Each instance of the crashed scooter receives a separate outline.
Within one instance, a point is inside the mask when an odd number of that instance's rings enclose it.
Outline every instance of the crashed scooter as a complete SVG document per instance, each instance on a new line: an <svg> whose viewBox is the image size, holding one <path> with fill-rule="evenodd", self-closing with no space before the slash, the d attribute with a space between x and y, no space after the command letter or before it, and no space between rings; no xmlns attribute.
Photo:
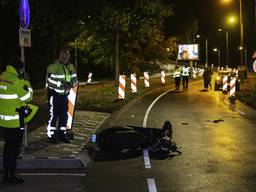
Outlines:
<svg viewBox="0 0 256 192"><path fill-rule="evenodd" d="M130 150L147 149L151 152L160 152L168 154L173 153L182 154L178 149L175 142L172 141L172 136L173 130L170 121L165 121L164 125L163 125L162 129L156 128L147 128L134 126L120 127L112 127L101 131L92 137L94 141L101 150L106 150L120 152L124 150Z"/></svg>

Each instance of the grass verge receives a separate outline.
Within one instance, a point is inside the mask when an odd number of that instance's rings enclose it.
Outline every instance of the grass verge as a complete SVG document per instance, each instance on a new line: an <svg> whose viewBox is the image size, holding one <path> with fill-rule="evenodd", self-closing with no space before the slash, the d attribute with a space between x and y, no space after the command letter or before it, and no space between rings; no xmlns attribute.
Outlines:
<svg viewBox="0 0 256 192"><path fill-rule="evenodd" d="M251 106L252 108L256 109L256 77L255 73L250 75L249 75L247 80L241 80L241 89L238 93L237 91L237 95L236 95L239 100L247 105Z"/></svg>

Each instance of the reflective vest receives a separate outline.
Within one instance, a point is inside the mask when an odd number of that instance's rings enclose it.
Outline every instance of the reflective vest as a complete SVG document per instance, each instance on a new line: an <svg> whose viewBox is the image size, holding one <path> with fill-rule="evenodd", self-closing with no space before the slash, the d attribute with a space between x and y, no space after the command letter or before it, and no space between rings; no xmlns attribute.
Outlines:
<svg viewBox="0 0 256 192"><path fill-rule="evenodd" d="M53 90L59 94L62 95L69 94L71 87L78 83L78 81L76 71L73 65L71 64L67 65L62 64L57 60L54 64L50 64L47 69L47 76L46 83L48 88ZM70 84L70 87L65 86L65 84Z"/></svg>
<svg viewBox="0 0 256 192"><path fill-rule="evenodd" d="M182 74L182 76L189 76L190 68L188 67L183 67Z"/></svg>
<svg viewBox="0 0 256 192"><path fill-rule="evenodd" d="M180 77L181 75L181 73L179 69L175 70L175 72L173 74L174 79L176 77Z"/></svg>
<svg viewBox="0 0 256 192"><path fill-rule="evenodd" d="M25 80L20 78L17 71L16 70L13 66L8 65L6 69L0 76L0 126L7 128L19 128L20 126L20 120L19 122L20 117L18 112L16 111L21 107L27 105L26 103L31 101L33 96L33 91L29 82ZM32 111L24 120L27 124L32 118L35 114L38 108L34 105L28 104Z"/></svg>

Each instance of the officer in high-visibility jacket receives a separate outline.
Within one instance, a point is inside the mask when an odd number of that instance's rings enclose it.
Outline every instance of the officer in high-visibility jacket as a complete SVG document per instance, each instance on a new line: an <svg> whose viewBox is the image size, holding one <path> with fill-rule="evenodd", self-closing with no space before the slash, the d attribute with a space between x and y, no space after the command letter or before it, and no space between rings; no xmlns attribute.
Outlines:
<svg viewBox="0 0 256 192"><path fill-rule="evenodd" d="M23 77L23 72L24 64L20 59L16 59L6 66L6 71L0 74L0 126L4 128L4 137L3 164L4 172L3 183L21 183L25 181L21 178L17 177L15 174L17 159L20 153L20 149L22 142L23 135L25 123L29 122L35 114L38 108L35 106L27 103L32 100L33 92L29 81L25 80Z"/></svg>
<svg viewBox="0 0 256 192"><path fill-rule="evenodd" d="M67 112L68 110L68 95L72 87L74 87L78 82L76 71L74 65L69 63L70 54L68 50L65 49L60 52L58 60L54 64L50 64L47 69L47 82L46 82L48 89L48 96L49 116L47 130L47 135L50 143L56 143L60 141L67 143L71 143L70 142L67 137L66 129L68 116ZM57 125L57 120L58 122L58 128Z"/></svg>
<svg viewBox="0 0 256 192"><path fill-rule="evenodd" d="M182 69L182 74L181 72L182 76L183 90L184 92L185 90L188 91L188 87L190 72L190 67L188 67L187 63Z"/></svg>
<svg viewBox="0 0 256 192"><path fill-rule="evenodd" d="M173 74L173 78L174 76L175 82L176 90L179 90L181 78L181 72L178 66L177 67L176 65L175 70Z"/></svg>

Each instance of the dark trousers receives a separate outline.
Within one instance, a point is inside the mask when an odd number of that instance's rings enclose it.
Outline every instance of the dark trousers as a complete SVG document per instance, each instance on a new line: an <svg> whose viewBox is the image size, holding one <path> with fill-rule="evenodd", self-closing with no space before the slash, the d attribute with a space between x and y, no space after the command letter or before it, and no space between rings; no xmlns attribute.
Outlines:
<svg viewBox="0 0 256 192"><path fill-rule="evenodd" d="M3 165L5 174L10 174L8 175L14 176L17 163L17 159L20 153L20 150L22 142L23 134L24 130L22 130L19 128L4 128L4 138L5 144L4 142L3 157Z"/></svg>
<svg viewBox="0 0 256 192"><path fill-rule="evenodd" d="M183 90L187 89L186 90L187 92L188 88L189 76L183 76L182 79L183 86Z"/></svg>
<svg viewBox="0 0 256 192"><path fill-rule="evenodd" d="M175 82L176 90L179 90L181 78L179 77L175 77Z"/></svg>
<svg viewBox="0 0 256 192"><path fill-rule="evenodd" d="M62 127L66 127L68 118L67 112L68 110L68 95L61 95L50 89L48 89L48 100L49 114L48 123L49 123L51 127L56 127L54 128L58 129ZM64 133L67 131L63 130L58 130L58 133L62 132ZM57 127L57 123L58 121L58 125Z"/></svg>
<svg viewBox="0 0 256 192"><path fill-rule="evenodd" d="M207 90L208 90L208 84L209 84L207 79L204 79L204 89Z"/></svg>

